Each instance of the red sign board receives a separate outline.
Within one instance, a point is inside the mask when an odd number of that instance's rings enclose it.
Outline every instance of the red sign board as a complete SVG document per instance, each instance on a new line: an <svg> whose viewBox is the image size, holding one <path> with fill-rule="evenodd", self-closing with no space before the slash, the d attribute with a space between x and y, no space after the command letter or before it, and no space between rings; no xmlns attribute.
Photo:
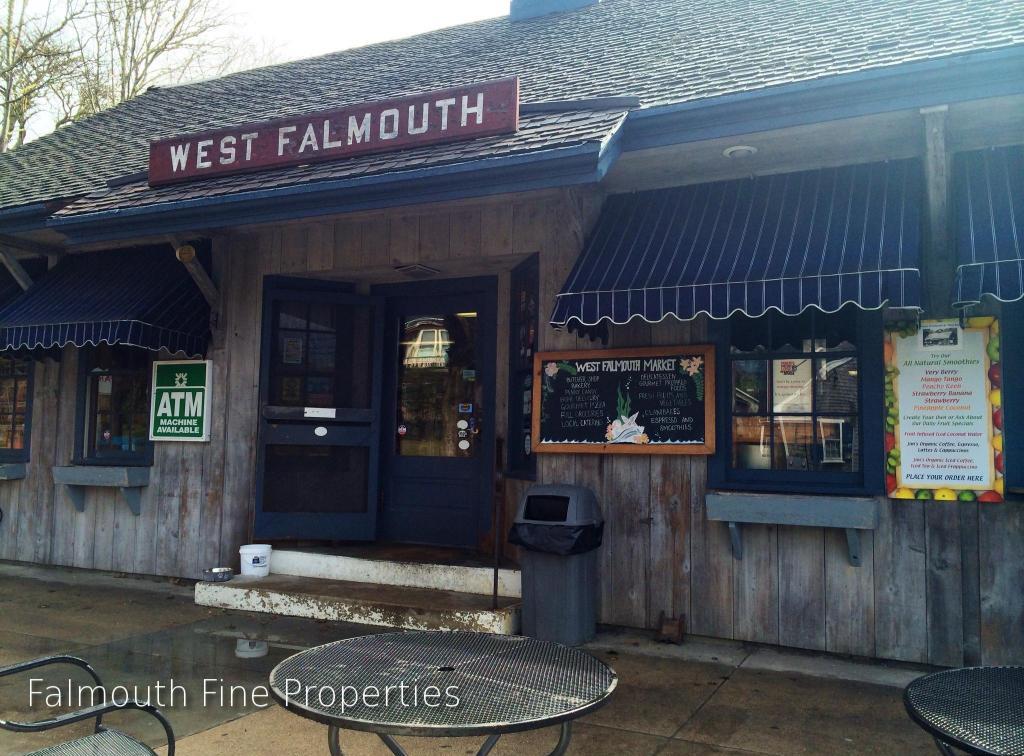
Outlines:
<svg viewBox="0 0 1024 756"><path fill-rule="evenodd" d="M154 186L291 165L296 165L513 132L518 128L519 93L518 78L511 78L406 97L351 106L304 116L285 118L158 140L150 143L148 185Z"/></svg>

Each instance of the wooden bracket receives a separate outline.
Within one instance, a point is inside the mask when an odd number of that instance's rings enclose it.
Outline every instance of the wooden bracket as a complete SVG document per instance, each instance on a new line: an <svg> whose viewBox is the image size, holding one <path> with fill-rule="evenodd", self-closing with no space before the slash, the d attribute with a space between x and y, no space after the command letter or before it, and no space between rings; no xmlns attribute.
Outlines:
<svg viewBox="0 0 1024 756"><path fill-rule="evenodd" d="M845 528L848 550L848 557L850 565L856 567L861 566L861 545L860 530L852 528Z"/></svg>
<svg viewBox="0 0 1024 756"><path fill-rule="evenodd" d="M33 281L31 277L11 251L0 246L0 261L21 288L25 291L32 285Z"/></svg>
<svg viewBox="0 0 1024 756"><path fill-rule="evenodd" d="M742 560L743 556L740 523L729 521L728 526L733 557L738 560Z"/></svg>
<svg viewBox="0 0 1024 756"><path fill-rule="evenodd" d="M196 258L196 250L191 244L176 244L175 254L177 258L184 266L210 306L210 324L212 330L216 330L219 323L221 295L212 279Z"/></svg>

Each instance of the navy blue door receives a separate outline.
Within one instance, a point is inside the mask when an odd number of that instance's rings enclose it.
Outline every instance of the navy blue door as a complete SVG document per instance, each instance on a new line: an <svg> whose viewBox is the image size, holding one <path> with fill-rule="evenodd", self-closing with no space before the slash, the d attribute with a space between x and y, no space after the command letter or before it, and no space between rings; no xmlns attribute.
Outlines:
<svg viewBox="0 0 1024 756"><path fill-rule="evenodd" d="M387 288L387 329L382 444L384 471L381 537L388 540L470 548L477 547L482 533L489 529L494 459L495 279L465 279Z"/></svg>
<svg viewBox="0 0 1024 756"><path fill-rule="evenodd" d="M265 287L261 361L260 418L254 535L260 539L369 540L375 538L378 498L383 307L380 299L348 293L343 285L272 280Z"/></svg>

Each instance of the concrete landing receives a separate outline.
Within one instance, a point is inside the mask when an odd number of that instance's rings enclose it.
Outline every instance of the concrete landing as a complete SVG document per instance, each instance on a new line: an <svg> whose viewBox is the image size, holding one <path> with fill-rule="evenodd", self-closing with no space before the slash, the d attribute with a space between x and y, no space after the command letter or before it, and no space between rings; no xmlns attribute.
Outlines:
<svg viewBox="0 0 1024 756"><path fill-rule="evenodd" d="M513 634L519 631L520 604L516 598L500 597L498 610L492 609L490 596L441 590L272 574L264 578L238 577L226 583L197 583L195 590L195 601L198 605L245 611L408 629L437 630L459 630L505 634Z"/></svg>

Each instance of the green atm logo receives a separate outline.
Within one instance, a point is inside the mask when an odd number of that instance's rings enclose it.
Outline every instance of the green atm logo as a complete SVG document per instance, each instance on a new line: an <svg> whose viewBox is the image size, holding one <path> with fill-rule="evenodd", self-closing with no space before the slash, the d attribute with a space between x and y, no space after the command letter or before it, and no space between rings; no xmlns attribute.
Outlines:
<svg viewBox="0 0 1024 756"><path fill-rule="evenodd" d="M165 361L153 363L153 374L150 441L209 441L209 408L211 365L209 361Z"/></svg>

